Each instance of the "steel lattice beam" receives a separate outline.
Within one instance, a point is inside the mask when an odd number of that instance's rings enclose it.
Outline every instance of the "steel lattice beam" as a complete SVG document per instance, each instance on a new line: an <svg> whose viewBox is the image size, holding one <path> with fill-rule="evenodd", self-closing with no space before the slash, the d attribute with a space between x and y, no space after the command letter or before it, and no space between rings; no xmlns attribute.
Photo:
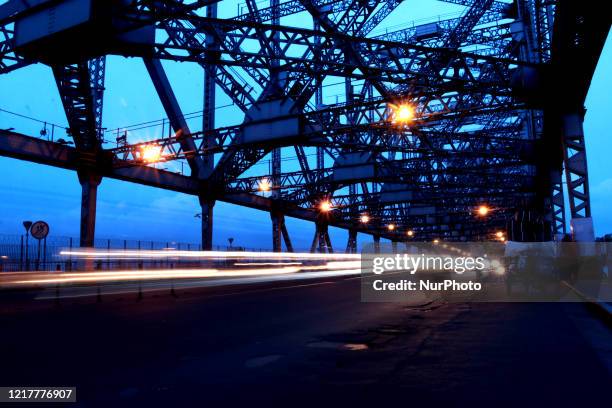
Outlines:
<svg viewBox="0 0 612 408"><path fill-rule="evenodd" d="M484 239L492 229L500 229L516 211L548 212L555 231L564 229L562 184L557 176L564 162L572 217L590 217L582 106L610 22L587 5L578 7L567 0L518 0L513 3L491 0L444 0L465 7L461 18L442 20L370 37L373 30L400 5L401 0L274 0L264 9L253 0L246 1L248 12L231 18L218 18L210 0L136 0L108 8L114 18L103 39L84 37L76 47L66 51L62 35L49 34L42 46L15 38L16 27L28 16L48 7L47 1L10 1L0 6L0 74L38 61L52 65L76 149L34 140L15 134L3 134L0 143L1 154L77 170L84 186L84 202L90 206L100 177L112 177L193 194L211 211L216 199L270 211L274 225L275 249L281 248L281 235L290 247L283 215L295 216L318 223L314 246L331 251L327 224L369 233L400 239L409 227L420 233L419 238ZM128 143L109 150L103 149L102 108L106 54L143 57L176 134L139 144ZM205 70L206 93L202 131L190 131L161 67L160 60L197 63ZM215 127L214 88L224 91L244 116L241 124L222 128ZM162 161L187 160L193 169L191 178L152 168L143 154L149 144L161 150ZM324 80L343 77L346 101L323 106ZM390 104L411 104L416 118L407 125L394 124ZM313 17L313 29L283 25L286 16L307 12ZM573 80L563 97L542 98L555 82L571 76ZM298 171L286 171L280 157L283 146L292 146ZM496 210L484 223L474 217L473 208L484 201ZM330 200L333 209L324 220L315 206L321 200ZM271 155L272 170L258 173L251 167ZM261 179L271 179L270 193L258 192ZM358 216L367 212L373 220L370 225L359 225ZM309 161L308 149L316 150L316 166ZM570 108L561 111L555 101L563 99ZM391 222L399 227L396 232L385 229ZM353 239L347 250L354 251L357 242ZM547 155L544 165L537 157ZM257 136L270 131L273 137Z"/></svg>

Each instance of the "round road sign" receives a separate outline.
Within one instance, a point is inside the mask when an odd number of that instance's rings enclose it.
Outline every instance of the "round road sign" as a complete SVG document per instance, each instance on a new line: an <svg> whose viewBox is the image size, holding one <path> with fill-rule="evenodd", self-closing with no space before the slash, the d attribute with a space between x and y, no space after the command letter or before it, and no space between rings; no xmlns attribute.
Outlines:
<svg viewBox="0 0 612 408"><path fill-rule="evenodd" d="M33 223L30 231L32 236L36 239L41 240L47 237L47 236L49 232L49 226L46 222L42 221L38 221L34 223Z"/></svg>

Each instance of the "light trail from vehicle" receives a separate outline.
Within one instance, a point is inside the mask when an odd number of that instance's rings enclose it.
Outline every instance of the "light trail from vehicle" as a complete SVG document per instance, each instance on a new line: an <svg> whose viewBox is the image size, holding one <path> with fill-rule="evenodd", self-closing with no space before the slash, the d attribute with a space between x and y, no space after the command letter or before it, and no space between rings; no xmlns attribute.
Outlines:
<svg viewBox="0 0 612 408"><path fill-rule="evenodd" d="M359 254L284 253L268 252L156 250L112 250L76 249L63 251L59 253L77 264L77 268L86 270L61 272L35 271L11 273L0 277L0 288L49 287L55 285L83 285L114 283L178 281L212 281L266 277L273 278L280 275L311 279L333 275L352 275L361 273L361 258ZM94 269L91 263L103 260L110 269L106 270ZM121 263L126 260L139 261L139 269L132 269ZM172 259L172 266L163 263ZM143 262L154 264L143 266ZM158 260L160 265L154 265Z"/></svg>
<svg viewBox="0 0 612 408"><path fill-rule="evenodd" d="M62 250L59 255L88 259L104 259L111 258L115 260L122 259L157 259L164 260L168 258L187 258L192 260L221 259L284 259L333 260L360 260L361 258L359 254L301 253L254 252L238 251L206 251L160 250L105 250L88 249L84 250Z"/></svg>
<svg viewBox="0 0 612 408"><path fill-rule="evenodd" d="M230 270L208 269L171 269L124 271L92 272L66 273L55 274L51 273L41 274L33 273L31 279L25 276L20 279L9 280L4 282L6 284L27 285L65 283L107 282L118 281L182 279L195 278L240 277L296 273L300 268L292 267L283 267L281 268L239 269Z"/></svg>
<svg viewBox="0 0 612 408"><path fill-rule="evenodd" d="M259 268L233 268L229 269L205 268L163 269L133 270L72 272L59 273L51 272L28 272L14 273L4 277L0 281L0 287L27 286L40 286L56 284L97 283L134 281L155 281L181 279L202 279L235 278L298 274L303 273L311 273L313 278L318 271L343 272L349 274L357 274L361 272L359 262L330 262L322 265L302 265Z"/></svg>
<svg viewBox="0 0 612 408"><path fill-rule="evenodd" d="M301 262L237 262L232 265L237 266L290 266L303 265L303 263Z"/></svg>

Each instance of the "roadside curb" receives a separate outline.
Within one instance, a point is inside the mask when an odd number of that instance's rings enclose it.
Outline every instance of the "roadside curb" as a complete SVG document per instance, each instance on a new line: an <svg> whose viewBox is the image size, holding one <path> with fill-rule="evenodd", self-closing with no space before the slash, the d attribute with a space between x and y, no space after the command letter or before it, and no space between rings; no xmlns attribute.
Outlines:
<svg viewBox="0 0 612 408"><path fill-rule="evenodd" d="M604 302L599 301L590 297L586 295L576 288L564 280L562 283L572 290L578 296L585 301L585 306L592 312L605 322L607 325L612 326L612 306Z"/></svg>

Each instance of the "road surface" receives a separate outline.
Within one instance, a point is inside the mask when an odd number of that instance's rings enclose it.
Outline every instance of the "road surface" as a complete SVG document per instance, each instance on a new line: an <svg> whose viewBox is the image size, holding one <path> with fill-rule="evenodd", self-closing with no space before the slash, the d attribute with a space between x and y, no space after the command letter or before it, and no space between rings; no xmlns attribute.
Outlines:
<svg viewBox="0 0 612 408"><path fill-rule="evenodd" d="M612 331L580 304L559 304L405 303L360 303L359 278L338 277L304 281L286 281L264 284L177 290L174 297L169 291L146 292L140 300L134 292L101 297L90 296L20 302L17 295L7 296L0 302L0 386L35 385L77 386L77 407L189 406L193 407L285 405L290 406L383 406L420 406L604 406L610 403L612 384Z"/></svg>

